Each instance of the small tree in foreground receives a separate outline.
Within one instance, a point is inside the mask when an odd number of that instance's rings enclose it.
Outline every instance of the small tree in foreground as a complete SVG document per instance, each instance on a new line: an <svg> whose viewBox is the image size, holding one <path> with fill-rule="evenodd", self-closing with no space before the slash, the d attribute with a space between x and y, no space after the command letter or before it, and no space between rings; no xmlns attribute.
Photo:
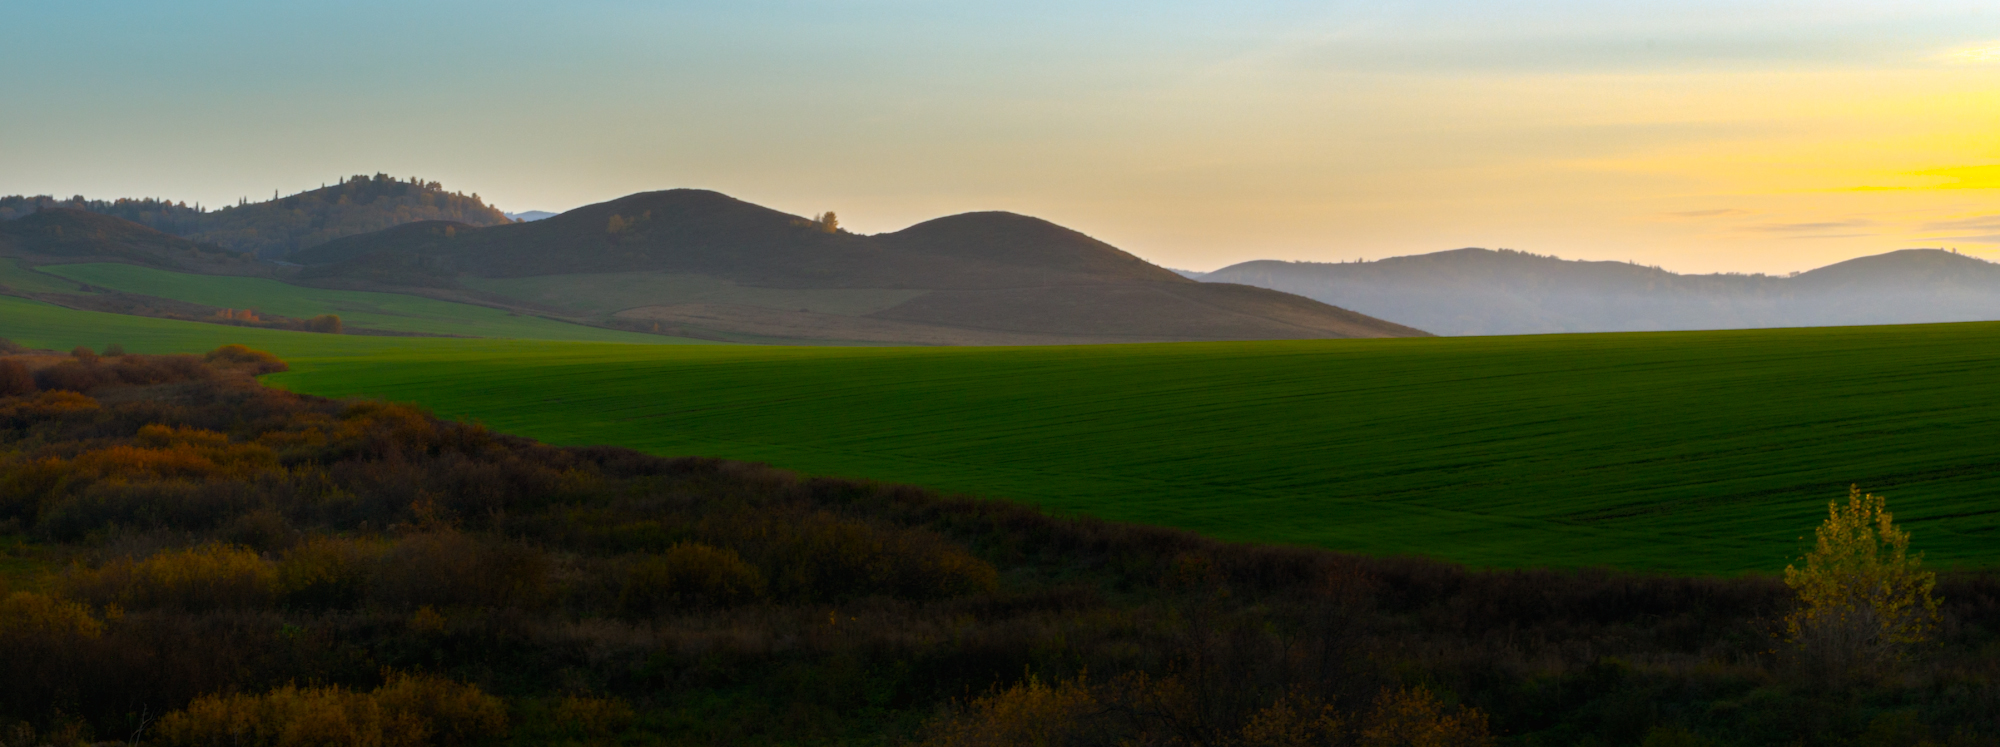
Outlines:
<svg viewBox="0 0 2000 747"><path fill-rule="evenodd" d="M1909 533L1895 526L1882 498L1851 487L1846 506L1830 501L1828 518L1816 531L1816 544L1798 566L1786 566L1785 582L1797 595L1798 605L1785 619L1785 636L1809 662L1825 668L1827 674L1838 675L1867 670L1894 662L1906 648L1924 641L1935 627L1939 602L1932 596L1936 574L1920 569L1921 554L1908 554Z"/></svg>

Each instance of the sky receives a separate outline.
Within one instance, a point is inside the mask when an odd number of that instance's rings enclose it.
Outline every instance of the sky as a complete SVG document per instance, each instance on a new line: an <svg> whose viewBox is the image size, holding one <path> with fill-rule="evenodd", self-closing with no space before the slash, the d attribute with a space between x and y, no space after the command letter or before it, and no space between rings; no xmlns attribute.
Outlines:
<svg viewBox="0 0 2000 747"><path fill-rule="evenodd" d="M1274 2L889 0L869 2L272 2L75 0L0 8L0 194L152 196L217 205L310 189L352 174L420 175L512 211L563 210L646 190L699 186L803 216L833 209L847 229L872 234L967 210L1006 210L1048 218L1168 267L1207 270L1250 259L1349 261L1477 246L1655 265L1682 272L1791 272L1894 249L1943 246L2000 261L2000 2L1819 0Z"/></svg>

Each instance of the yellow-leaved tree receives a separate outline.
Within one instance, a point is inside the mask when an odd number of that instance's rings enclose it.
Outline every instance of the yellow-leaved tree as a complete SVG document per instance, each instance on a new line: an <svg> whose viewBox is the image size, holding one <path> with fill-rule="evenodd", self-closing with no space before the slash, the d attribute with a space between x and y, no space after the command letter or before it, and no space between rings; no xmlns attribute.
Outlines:
<svg viewBox="0 0 2000 747"><path fill-rule="evenodd" d="M1807 661L1836 676L1867 671L1895 662L1909 647L1925 641L1936 626L1939 605L1933 594L1936 574L1921 569L1921 554L1908 553L1909 532L1896 527L1882 497L1863 493L1851 486L1847 504L1830 501L1828 519L1817 529L1815 547L1796 565L1785 568L1785 583L1797 594L1798 606L1784 619L1786 638Z"/></svg>

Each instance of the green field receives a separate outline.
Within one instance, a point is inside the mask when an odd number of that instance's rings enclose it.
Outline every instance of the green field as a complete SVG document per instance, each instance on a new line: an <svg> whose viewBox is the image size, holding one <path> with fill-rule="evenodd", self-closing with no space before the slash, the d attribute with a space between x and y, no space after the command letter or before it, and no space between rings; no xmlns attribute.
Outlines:
<svg viewBox="0 0 2000 747"><path fill-rule="evenodd" d="M24 267L17 260L9 258L0 258L0 287L28 293L78 293L83 292L78 284Z"/></svg>
<svg viewBox="0 0 2000 747"><path fill-rule="evenodd" d="M449 354L459 351L502 351L566 346L559 341L314 334L73 310L19 298L0 296L0 335L30 347L64 350L80 345L98 349L115 343L134 353L201 352L224 344L239 343L278 353L288 359L310 357L322 363L344 360L353 362L415 354ZM634 335L651 344L578 343L589 348L617 348L704 346L706 341L648 335Z"/></svg>
<svg viewBox="0 0 2000 747"><path fill-rule="evenodd" d="M25 329L13 305L0 303L0 335L57 346L123 340L129 348L204 347L233 334L291 359L296 370L270 379L298 391L419 401L447 415L562 444L613 443L665 454L698 454L764 461L805 472L869 477L1022 500L1117 519L1184 527L1231 539L1308 544L1378 553L1418 553L1483 565L1607 565L1694 573L1779 569L1850 481L1886 495L1929 558L1944 565L2000 566L2000 445L2000 393L1987 378L2000 369L2000 324L1556 336L1020 348L799 348L351 338L227 329L109 329L159 320L99 319L100 328Z"/></svg>
<svg viewBox="0 0 2000 747"><path fill-rule="evenodd" d="M472 337L654 343L673 341L663 337L584 326L489 308L401 294L332 290L296 286L268 279L178 273L124 264L92 263L40 267L41 272L120 291L235 309L254 309L262 313L301 318L337 313L349 327L401 332Z"/></svg>

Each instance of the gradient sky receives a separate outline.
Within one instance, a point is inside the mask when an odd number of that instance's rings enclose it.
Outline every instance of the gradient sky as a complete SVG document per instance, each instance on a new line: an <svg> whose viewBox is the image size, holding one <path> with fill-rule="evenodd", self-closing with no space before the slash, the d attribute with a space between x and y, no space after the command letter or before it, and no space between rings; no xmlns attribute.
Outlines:
<svg viewBox="0 0 2000 747"><path fill-rule="evenodd" d="M1786 272L1910 246L1944 246L2000 260L2000 3L1690 0L1682 2L943 2L920 0L864 2L79 2L11 3L0 11L0 193L165 197L218 204L313 188L349 173L416 175L478 194L506 210L565 209L649 189L703 186L800 215L836 209L849 229L879 233L952 212L1000 208L1056 220L1167 266L1206 270L1255 257L1336 262L1486 245L1585 259L1630 260L1685 272Z"/></svg>

